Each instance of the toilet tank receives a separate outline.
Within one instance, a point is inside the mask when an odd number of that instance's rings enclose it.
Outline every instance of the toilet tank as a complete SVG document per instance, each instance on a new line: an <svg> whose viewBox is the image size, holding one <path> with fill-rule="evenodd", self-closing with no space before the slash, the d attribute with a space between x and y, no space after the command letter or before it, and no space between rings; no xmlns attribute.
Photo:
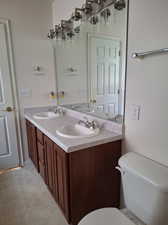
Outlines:
<svg viewBox="0 0 168 225"><path fill-rule="evenodd" d="M128 153L120 158L119 165L121 169L122 175L122 182L124 202L126 207L134 214L146 224L149 225L168 225L168 167L165 167L149 159L139 155L135 153Z"/></svg>

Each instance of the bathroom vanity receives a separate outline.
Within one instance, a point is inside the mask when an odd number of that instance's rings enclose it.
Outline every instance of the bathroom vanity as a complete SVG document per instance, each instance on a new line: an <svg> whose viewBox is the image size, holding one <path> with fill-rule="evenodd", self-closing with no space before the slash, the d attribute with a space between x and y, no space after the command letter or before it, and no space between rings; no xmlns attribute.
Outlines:
<svg viewBox="0 0 168 225"><path fill-rule="evenodd" d="M56 135L56 128L62 124L63 125L69 121L74 122L77 121L69 116L66 116L59 118L47 120L35 120L31 114L26 114L27 140L28 138L29 155L37 170L44 180L55 200L61 209L69 224L75 225L88 213L96 209L106 207L119 207L120 197L120 173L115 168L118 164L118 160L121 155L121 142L122 136L113 132L103 131L96 137L85 138L82 140L68 140L65 138Z"/></svg>

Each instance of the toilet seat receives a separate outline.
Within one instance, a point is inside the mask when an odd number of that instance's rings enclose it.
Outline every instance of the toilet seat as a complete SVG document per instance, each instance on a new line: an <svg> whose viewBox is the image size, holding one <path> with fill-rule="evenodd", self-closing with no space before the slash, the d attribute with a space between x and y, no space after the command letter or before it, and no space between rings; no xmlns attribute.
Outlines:
<svg viewBox="0 0 168 225"><path fill-rule="evenodd" d="M82 219L78 225L135 225L135 224L117 209L115 208L104 208L102 209L96 210L87 215Z"/></svg>

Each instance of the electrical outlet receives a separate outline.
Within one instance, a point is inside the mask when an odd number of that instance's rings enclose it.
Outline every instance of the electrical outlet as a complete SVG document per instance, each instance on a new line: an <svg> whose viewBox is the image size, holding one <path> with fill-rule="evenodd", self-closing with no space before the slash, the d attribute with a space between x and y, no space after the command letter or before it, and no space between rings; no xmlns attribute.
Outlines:
<svg viewBox="0 0 168 225"><path fill-rule="evenodd" d="M140 118L141 106L137 105L132 105L131 110L131 119L134 120L140 120Z"/></svg>

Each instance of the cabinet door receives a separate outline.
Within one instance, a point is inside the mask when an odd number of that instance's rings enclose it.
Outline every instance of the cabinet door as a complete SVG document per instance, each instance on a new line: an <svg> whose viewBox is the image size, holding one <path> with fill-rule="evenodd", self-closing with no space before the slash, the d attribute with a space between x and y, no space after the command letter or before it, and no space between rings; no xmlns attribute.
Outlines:
<svg viewBox="0 0 168 225"><path fill-rule="evenodd" d="M44 136L42 132L38 129L36 127L37 135L37 141L43 145L44 145Z"/></svg>
<svg viewBox="0 0 168 225"><path fill-rule="evenodd" d="M39 172L38 157L37 141L36 132L36 127L34 125L27 121L26 123L27 129L27 134L28 144L29 156L37 169Z"/></svg>
<svg viewBox="0 0 168 225"><path fill-rule="evenodd" d="M32 161L33 158L32 148L31 139L31 126L29 121L26 121L27 136L28 148L29 156Z"/></svg>
<svg viewBox="0 0 168 225"><path fill-rule="evenodd" d="M33 156L33 161L35 166L38 171L39 171L38 158L38 153L37 144L36 131L36 127L31 124L32 126L31 127L32 141Z"/></svg>
<svg viewBox="0 0 168 225"><path fill-rule="evenodd" d="M48 187L52 194L53 190L53 168L52 170L53 166L53 143L49 138L45 136L44 138L44 142L45 158L45 176L46 174L45 179L46 177L45 181L48 186Z"/></svg>
<svg viewBox="0 0 168 225"><path fill-rule="evenodd" d="M58 187L58 176L57 161L57 149L56 151L54 147L53 152L53 172L52 170L53 174L53 195L57 203L59 202Z"/></svg>
<svg viewBox="0 0 168 225"><path fill-rule="evenodd" d="M57 152L54 147L54 143L47 137L45 135L44 140L44 150L45 156L44 156L45 176L45 181L48 186L49 189L53 196L57 202L58 204L58 185L57 168Z"/></svg>
<svg viewBox="0 0 168 225"><path fill-rule="evenodd" d="M45 160L44 147L41 143L37 141L38 150L38 154L39 166L39 172L40 174L43 178L45 181Z"/></svg>
<svg viewBox="0 0 168 225"><path fill-rule="evenodd" d="M57 150L57 167L58 185L58 203L64 214L68 222L70 221L69 214L69 183L68 166L68 159L69 155L66 153L56 145L54 146L56 152Z"/></svg>
<svg viewBox="0 0 168 225"><path fill-rule="evenodd" d="M118 160L121 155L121 141L116 141L118 142L109 143L89 148L82 151L73 152L69 154L69 165L70 187L71 223L74 224L78 224L81 219L86 215L92 211L100 208L111 207L119 207L120 199L120 174L115 168L118 164Z"/></svg>

